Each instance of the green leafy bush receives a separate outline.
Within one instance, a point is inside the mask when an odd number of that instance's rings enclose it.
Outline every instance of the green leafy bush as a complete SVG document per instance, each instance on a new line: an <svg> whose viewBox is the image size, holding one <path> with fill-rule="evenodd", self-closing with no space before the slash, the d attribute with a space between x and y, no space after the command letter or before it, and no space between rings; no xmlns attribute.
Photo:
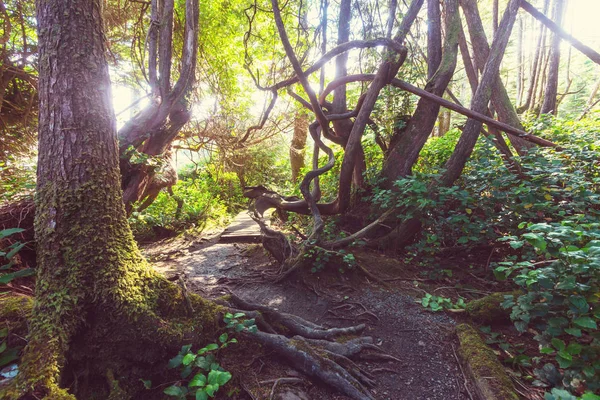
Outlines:
<svg viewBox="0 0 600 400"><path fill-rule="evenodd" d="M207 225L222 225L226 223L230 215L239 209L244 200L235 173L222 173L218 175L218 179L206 169L196 173L183 173L176 185L172 186L173 196L163 191L149 207L141 212L133 212L129 220L136 237L143 239L153 237L157 227L174 232L196 227L201 230Z"/></svg>
<svg viewBox="0 0 600 400"><path fill-rule="evenodd" d="M426 293L424 297L420 301L421 305L427 309L431 311L436 312L446 310L451 310L464 309L466 306L464 299L460 298L455 302L452 301L452 299L441 296L437 296Z"/></svg>
<svg viewBox="0 0 600 400"><path fill-rule="evenodd" d="M374 190L373 202L386 209L392 207L398 210L398 217L405 220L418 215L423 225L421 235L409 249L416 254L434 255L440 247L501 243L507 243L504 260L492 264L496 278L503 280L510 279L524 293L515 299L507 298L504 305L512 310L512 318L518 331L536 332L535 338L540 344L541 356L532 358L534 365L540 361L546 365L536 365L537 384L557 388L546 398L559 399L562 393L580 394L590 390L585 399L600 389L600 251L600 120L588 120L577 122L545 118L529 122L528 129L559 144L562 149L534 148L518 159L526 179L509 172L487 138L481 137L463 174L453 187L445 188L436 183L443 171L443 166L456 140L451 132L448 137L431 139L427 144L412 176L395 181L394 190ZM430 308L442 309L451 305L450 301L427 296L421 300Z"/></svg>
<svg viewBox="0 0 600 400"><path fill-rule="evenodd" d="M524 247L523 261L510 261L499 263L495 269L497 276L509 277L524 290L524 294L515 299L509 295L502 306L512 309L511 316L517 329L523 333L531 326L539 333L534 337L541 345L541 353L553 356L558 366L563 370L561 382L573 391L585 384L592 390L600 390L600 332L598 328L600 321L600 222L587 223L584 216L555 223L527 224L526 232L519 236L506 238L514 249ZM526 251L528 247L534 249L541 261L531 262L531 254Z"/></svg>
<svg viewBox="0 0 600 400"><path fill-rule="evenodd" d="M193 376L185 385L178 384L169 386L163 391L166 395L180 399L184 399L191 396L198 400L206 400L210 397L214 397L215 393L230 380L232 376L230 372L226 371L216 362L215 351L224 348L233 343L238 343L235 338L229 339L226 332L219 337L219 344L212 343L200 349L195 353L191 351L191 345L184 345L178 355L169 361L168 368L172 369L177 368L181 369L180 375L183 380ZM148 385L146 381L144 385Z"/></svg>
<svg viewBox="0 0 600 400"><path fill-rule="evenodd" d="M35 274L35 270L31 268L26 268L11 272L6 272L11 270L15 265L16 258L17 253L27 244L16 241L6 248L0 250L0 264L4 264L0 266L0 284L7 284L17 278L31 276ZM0 230L0 244L2 240L14 234L20 233L24 231L24 229L18 228L12 228L8 229ZM4 258L5 263L1 263Z"/></svg>

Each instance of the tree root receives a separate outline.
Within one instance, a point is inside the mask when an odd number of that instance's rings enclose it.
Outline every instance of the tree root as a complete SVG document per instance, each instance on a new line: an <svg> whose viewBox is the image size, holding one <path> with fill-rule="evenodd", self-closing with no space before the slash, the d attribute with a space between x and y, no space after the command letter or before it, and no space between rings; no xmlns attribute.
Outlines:
<svg viewBox="0 0 600 400"><path fill-rule="evenodd" d="M328 353L313 347L306 340L300 336L295 336L290 339L282 335L264 333L259 331L253 334L247 334L249 340L255 340L277 352L279 354L283 356L296 368L307 375L319 379L324 383L338 390L353 399L358 400L374 400L366 387L372 381L361 381L364 375L360 374L353 375L354 370L348 370L341 366L335 361L329 358Z"/></svg>
<svg viewBox="0 0 600 400"><path fill-rule="evenodd" d="M359 334L367 327L363 324L344 328L326 328L296 316L278 311L272 308L246 301L232 294L228 299L233 311L242 310L247 316L255 318L260 331L254 333L248 332L241 333L246 339L256 341L272 350L290 362L295 368L309 376L315 378L355 400L374 400L368 389L376 386L373 376L359 367L351 358L401 361L396 358L383 352L380 348L373 344L373 337L361 337L347 338ZM274 327L284 331L289 337L275 331Z"/></svg>

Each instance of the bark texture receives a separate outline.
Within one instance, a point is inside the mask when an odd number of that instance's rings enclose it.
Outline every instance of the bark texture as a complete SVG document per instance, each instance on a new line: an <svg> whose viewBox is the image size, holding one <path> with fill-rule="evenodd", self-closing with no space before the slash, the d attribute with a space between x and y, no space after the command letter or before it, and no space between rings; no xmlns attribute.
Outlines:
<svg viewBox="0 0 600 400"><path fill-rule="evenodd" d="M558 33L553 33L551 44L548 74L545 90L544 98L540 112L542 114L552 114L556 115L557 111L558 82L559 78L560 56L560 48L561 38ZM557 26L560 27L562 23L563 12L564 4L563 0L555 0L554 7L554 21Z"/></svg>

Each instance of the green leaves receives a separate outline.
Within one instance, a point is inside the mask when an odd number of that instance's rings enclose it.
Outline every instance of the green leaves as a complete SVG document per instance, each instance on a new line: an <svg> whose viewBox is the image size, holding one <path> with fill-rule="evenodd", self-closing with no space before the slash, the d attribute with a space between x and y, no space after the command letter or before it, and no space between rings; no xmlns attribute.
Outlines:
<svg viewBox="0 0 600 400"><path fill-rule="evenodd" d="M191 387L201 387L205 386L207 381L207 377L203 374L196 374L189 383L188 386Z"/></svg>
<svg viewBox="0 0 600 400"><path fill-rule="evenodd" d="M596 321L589 317L580 317L573 320L574 324L575 324L583 328L593 329L597 329L597 325Z"/></svg>
<svg viewBox="0 0 600 400"><path fill-rule="evenodd" d="M181 365L184 357L182 354L180 354L169 360L168 364L168 368L171 369L175 368Z"/></svg>
<svg viewBox="0 0 600 400"><path fill-rule="evenodd" d="M219 336L218 341L221 345L215 343L211 343L200 349L195 353L191 351L191 345L187 345L183 346L177 356L168 361L168 367L169 369L180 367L182 379L187 379L196 370L195 374L187 384L187 388L181 385L182 381L170 386L164 390L164 393L169 396L185 399L188 395L192 395L197 399L207 399L214 396L218 389L231 380L232 376L230 372L223 370L217 361L214 352L226 347L230 344L237 343L237 339L233 338L230 339L228 333L224 333ZM234 314L228 313L223 317L235 326L240 325L245 329L257 328L254 324L254 319L250 319L240 322L236 319L246 316L242 313L238 313ZM151 388L151 382L142 380L146 388ZM0 330L0 337L3 331Z"/></svg>
<svg viewBox="0 0 600 400"><path fill-rule="evenodd" d="M228 382L231 378L232 377L231 373L230 373L226 371L212 370L209 372L208 379L208 383L213 385L222 386Z"/></svg>
<svg viewBox="0 0 600 400"><path fill-rule="evenodd" d="M441 311L445 309L465 309L466 305L463 299L459 298L456 303L453 303L451 299L439 296L434 296L428 293L421 299L421 305L431 311L436 312Z"/></svg>
<svg viewBox="0 0 600 400"><path fill-rule="evenodd" d="M10 229L6 229L0 230L0 239L3 239L17 233L21 233L25 231L25 229L19 228L8 228Z"/></svg>
<svg viewBox="0 0 600 400"><path fill-rule="evenodd" d="M0 271L8 270L14 266L14 261L13 259L17 254L26 244L26 243L15 242L7 248L0 250L0 259L4 258L9 262L0 266ZM27 268L8 273L0 274L0 284L8 284L13 280L18 278L31 276L35 274L35 270L31 268ZM25 230L21 228L12 228L8 229L0 230L0 240L8 237L14 234L23 232Z"/></svg>
<svg viewBox="0 0 600 400"><path fill-rule="evenodd" d="M174 385L168 387L162 392L165 394L169 396L181 398L185 398L185 397L188 392L186 388Z"/></svg>

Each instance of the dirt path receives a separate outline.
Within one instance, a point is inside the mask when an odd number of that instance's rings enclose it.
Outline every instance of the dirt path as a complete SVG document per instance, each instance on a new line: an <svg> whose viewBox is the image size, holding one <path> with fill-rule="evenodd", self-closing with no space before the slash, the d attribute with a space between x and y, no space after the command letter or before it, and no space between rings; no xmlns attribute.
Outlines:
<svg viewBox="0 0 600 400"><path fill-rule="evenodd" d="M378 384L372 393L379 400L450 400L471 398L465 386L465 378L457 362L454 350L457 346L452 330L454 321L445 315L426 312L406 291L399 288L384 289L355 274L314 274L301 282L293 279L279 284L264 282L260 272L275 268L259 244L220 243L217 235L200 242L168 242L147 247L146 252L157 268L167 274L184 274L189 289L212 298L219 296L230 290L242 298L274 307L282 311L298 315L313 322L332 327L348 326L363 322L368 325L365 335L372 336L380 347L390 354L398 358L401 362L360 361L359 365L374 375ZM252 361L241 380L244 387L258 400L269 399L273 383L266 381L287 376L300 376L284 363L267 355ZM272 399L295 400L334 400L346 398L306 379L302 385L280 385Z"/></svg>

